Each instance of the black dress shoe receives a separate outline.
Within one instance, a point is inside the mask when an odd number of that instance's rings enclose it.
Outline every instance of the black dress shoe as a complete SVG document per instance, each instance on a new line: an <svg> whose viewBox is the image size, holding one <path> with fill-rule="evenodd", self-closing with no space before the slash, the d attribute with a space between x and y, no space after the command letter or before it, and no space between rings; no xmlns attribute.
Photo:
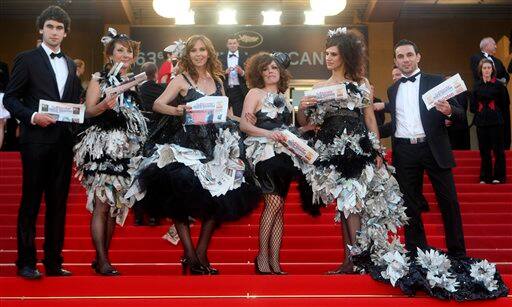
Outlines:
<svg viewBox="0 0 512 307"><path fill-rule="evenodd" d="M17 275L22 277L26 279L40 279L42 276L40 272L37 269L26 266L17 270Z"/></svg>
<svg viewBox="0 0 512 307"><path fill-rule="evenodd" d="M147 225L150 226L159 226L159 224L160 224L158 219L154 217L150 217L149 216Z"/></svg>
<svg viewBox="0 0 512 307"><path fill-rule="evenodd" d="M134 221L134 226L144 226L144 222L143 218L139 217L136 217Z"/></svg>
<svg viewBox="0 0 512 307"><path fill-rule="evenodd" d="M71 272L67 270L62 268L63 267L60 267L56 268L46 268L45 271L46 276L60 276L64 277L71 276L72 274Z"/></svg>

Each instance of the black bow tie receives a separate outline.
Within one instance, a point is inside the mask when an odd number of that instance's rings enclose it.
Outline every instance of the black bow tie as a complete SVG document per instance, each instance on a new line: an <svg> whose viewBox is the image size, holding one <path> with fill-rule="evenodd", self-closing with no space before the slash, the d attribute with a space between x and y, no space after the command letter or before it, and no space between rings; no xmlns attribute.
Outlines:
<svg viewBox="0 0 512 307"><path fill-rule="evenodd" d="M230 55L229 53L229 58L233 57L237 57L237 55L233 53L231 53Z"/></svg>
<svg viewBox="0 0 512 307"><path fill-rule="evenodd" d="M57 53L53 53L53 51L50 55L51 59L52 59L56 58L54 57L61 58L65 55L61 52Z"/></svg>
<svg viewBox="0 0 512 307"><path fill-rule="evenodd" d="M412 76L408 77L403 77L399 80L403 83L405 83L409 81L414 83L416 79L416 78L420 73L420 72Z"/></svg>

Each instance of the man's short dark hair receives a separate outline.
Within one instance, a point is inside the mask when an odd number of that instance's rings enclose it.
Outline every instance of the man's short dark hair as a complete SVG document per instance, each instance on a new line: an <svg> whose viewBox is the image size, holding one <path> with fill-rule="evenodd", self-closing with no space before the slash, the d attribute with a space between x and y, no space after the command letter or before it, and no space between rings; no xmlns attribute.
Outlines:
<svg viewBox="0 0 512 307"><path fill-rule="evenodd" d="M148 79L151 80L157 79L156 78L156 74L158 69L155 63L151 62L147 62L143 64L141 68L146 74Z"/></svg>
<svg viewBox="0 0 512 307"><path fill-rule="evenodd" d="M64 24L65 32L69 34L70 28L71 20L67 12L58 6L49 6L37 17L36 24L39 30L43 29L45 22L49 20L53 20Z"/></svg>
<svg viewBox="0 0 512 307"><path fill-rule="evenodd" d="M227 40L231 40L234 39L238 41L238 38L233 34L234 35L229 35L227 38Z"/></svg>
<svg viewBox="0 0 512 307"><path fill-rule="evenodd" d="M396 57L396 49L401 46L411 45L417 55L419 53L419 49L415 43L411 41L406 39L402 39L402 40L395 44L394 49L394 57Z"/></svg>

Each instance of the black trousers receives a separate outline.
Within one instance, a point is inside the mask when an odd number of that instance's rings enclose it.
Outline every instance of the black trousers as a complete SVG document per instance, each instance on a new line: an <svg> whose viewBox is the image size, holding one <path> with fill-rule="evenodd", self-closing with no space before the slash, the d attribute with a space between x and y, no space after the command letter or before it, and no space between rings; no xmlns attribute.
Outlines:
<svg viewBox="0 0 512 307"><path fill-rule="evenodd" d="M481 161L480 180L489 183L493 180L498 180L505 183L506 177L506 166L504 141L504 132L503 125L496 125L492 126L477 127L477 135L479 146ZM492 157L491 153L495 155L494 172L492 165Z"/></svg>
<svg viewBox="0 0 512 307"><path fill-rule="evenodd" d="M72 146L70 141L56 144L35 144L29 143L21 144L20 148L23 171L22 196L18 215L17 234L18 251L17 268L28 266L34 268L37 262L35 241L36 233L36 223L42 197L44 192L46 206L44 236L44 265L48 268L57 268L63 263L62 252L64 239L66 208L71 174L72 158Z"/></svg>
<svg viewBox="0 0 512 307"><path fill-rule="evenodd" d="M232 87L227 86L225 90L227 95L229 99L229 106L233 108L233 114L238 117L241 117L242 112L243 108L243 103L245 98L245 94L241 86L240 85L237 85Z"/></svg>
<svg viewBox="0 0 512 307"><path fill-rule="evenodd" d="M456 129L452 127L447 128L451 146L452 150L470 150L470 135L469 130L468 128L462 129Z"/></svg>
<svg viewBox="0 0 512 307"><path fill-rule="evenodd" d="M451 169L440 168L434 158L427 143L421 143L419 144L394 144L393 149L393 164L396 168L397 180L404 195L404 199L406 208L406 213L410 219L405 227L405 234L406 248L414 254L417 247L422 248L428 248L423 222L421 218L422 196L419 192L421 188L424 171L426 171L433 186L437 201L439 205L444 226L446 244L449 254L455 256L463 256L466 252L459 204L457 198L453 175Z"/></svg>

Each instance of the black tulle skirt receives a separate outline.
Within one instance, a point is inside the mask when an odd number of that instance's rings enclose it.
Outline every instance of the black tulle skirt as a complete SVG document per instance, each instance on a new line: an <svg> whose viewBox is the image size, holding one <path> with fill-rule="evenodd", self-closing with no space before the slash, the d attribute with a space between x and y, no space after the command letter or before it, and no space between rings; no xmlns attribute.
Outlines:
<svg viewBox="0 0 512 307"><path fill-rule="evenodd" d="M269 159L257 163L255 169L255 174L262 193L265 194L276 194L284 198L288 195L289 189L292 181L296 180L298 183L298 189L300 194L302 209L314 217L320 215L320 210L319 206L313 204L313 192L305 177L299 169L295 167L291 158L286 153L280 153Z"/></svg>
<svg viewBox="0 0 512 307"><path fill-rule="evenodd" d="M160 169L155 163L149 166L139 175L139 183L146 191L146 195L144 199L148 212L156 216L169 217L178 220L185 220L189 217L193 217L201 219L208 219L213 218L220 222L237 220L251 212L257 207L260 199L260 192L256 185L248 183L244 183L237 189L228 191L225 195L213 197L208 190L203 188L199 179L190 168L179 162L174 162Z"/></svg>

